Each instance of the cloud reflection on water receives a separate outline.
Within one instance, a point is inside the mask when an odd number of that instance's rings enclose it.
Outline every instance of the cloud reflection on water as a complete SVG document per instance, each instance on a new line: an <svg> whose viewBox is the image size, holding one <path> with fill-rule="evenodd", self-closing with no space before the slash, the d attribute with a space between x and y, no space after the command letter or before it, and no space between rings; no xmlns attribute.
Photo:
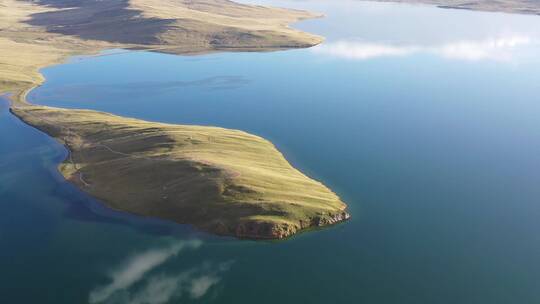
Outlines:
<svg viewBox="0 0 540 304"><path fill-rule="evenodd" d="M345 40L323 44L312 49L316 53L342 58L357 60L366 60L381 57L392 57L407 56L417 54L433 54L445 58L459 60L476 61L483 60L502 61L504 62L513 61L515 52L521 48L533 44L534 40L528 36L522 35L511 35L494 38L489 38L482 40L465 40L443 43L436 45L406 44L354 41L347 41Z"/></svg>
<svg viewBox="0 0 540 304"><path fill-rule="evenodd" d="M176 274L164 273L156 273L157 268L176 256L182 251L187 249L196 250L202 245L202 241L196 240L178 242L165 248L155 249L136 254L128 259L119 267L110 273L111 282L107 285L94 288L89 295L89 303L94 304L102 303L113 304L164 304L186 295L194 299L201 298L215 285L221 281L220 274L229 270L232 262L215 263L206 263L180 272Z"/></svg>

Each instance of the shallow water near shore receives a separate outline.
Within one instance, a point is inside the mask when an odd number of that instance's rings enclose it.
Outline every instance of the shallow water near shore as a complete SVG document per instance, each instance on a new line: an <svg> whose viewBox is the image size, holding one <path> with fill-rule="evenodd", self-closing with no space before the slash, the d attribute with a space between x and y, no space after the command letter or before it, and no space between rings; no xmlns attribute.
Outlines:
<svg viewBox="0 0 540 304"><path fill-rule="evenodd" d="M18 121L3 106L0 117L0 303L378 303L539 303L540 297L536 284L540 279L540 133L540 101L537 94L540 81L540 17L439 9L433 7L342 1L256 1L260 3L310 9L327 14L326 18L297 23L295 27L326 36L326 43L312 49L265 53L224 53L195 56L181 56L144 52L111 52L105 56L73 58L69 63L42 70L48 82L29 93L30 102L60 107L95 109L154 121L218 126L244 130L270 139L296 167L329 186L347 202L353 218L344 224L302 234L281 242L253 242L210 236L183 225L132 216L107 209L62 179L55 166L68 152L48 136Z"/></svg>

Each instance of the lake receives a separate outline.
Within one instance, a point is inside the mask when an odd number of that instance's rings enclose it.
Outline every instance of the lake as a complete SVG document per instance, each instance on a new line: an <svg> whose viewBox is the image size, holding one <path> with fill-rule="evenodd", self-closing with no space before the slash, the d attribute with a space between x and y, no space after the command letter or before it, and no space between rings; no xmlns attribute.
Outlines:
<svg viewBox="0 0 540 304"><path fill-rule="evenodd" d="M29 94L30 102L58 107L95 109L154 121L218 126L244 130L270 139L297 168L328 185L348 203L352 219L346 223L277 242L243 241L204 234L187 226L110 211L62 179L55 167L66 155L65 149L48 136L23 124L7 112L7 104L0 106L0 303L372 303L379 304L430 303L453 304L540 303L540 186L540 86L540 17L441 9L429 6L346 1L260 1L256 3L309 9L325 13L325 18L295 23L294 27L325 36L325 44L309 49L262 53L221 53L192 56L178 56L138 51L108 50L99 56L73 57L68 63L43 69L47 82Z"/></svg>

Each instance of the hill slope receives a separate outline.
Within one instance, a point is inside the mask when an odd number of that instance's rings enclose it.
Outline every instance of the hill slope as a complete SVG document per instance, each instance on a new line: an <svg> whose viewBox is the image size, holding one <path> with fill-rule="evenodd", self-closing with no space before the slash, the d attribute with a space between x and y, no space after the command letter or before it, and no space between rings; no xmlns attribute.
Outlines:
<svg viewBox="0 0 540 304"><path fill-rule="evenodd" d="M157 123L122 117L100 112L84 110L70 110L39 106L14 106L11 111L24 121L40 129L61 141L70 149L71 155L60 167L61 173L80 188L103 201L112 208L137 214L173 220L180 223L187 223L214 233L239 237L260 239L283 238L310 227L330 225L349 218L345 204L331 191L321 183L306 176L291 166L277 149L265 139L240 131L213 127L187 126Z"/></svg>

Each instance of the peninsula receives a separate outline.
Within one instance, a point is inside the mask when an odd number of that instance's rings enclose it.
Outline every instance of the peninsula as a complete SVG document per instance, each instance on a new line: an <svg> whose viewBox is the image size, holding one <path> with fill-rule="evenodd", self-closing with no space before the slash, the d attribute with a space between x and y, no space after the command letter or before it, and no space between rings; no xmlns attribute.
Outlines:
<svg viewBox="0 0 540 304"><path fill-rule="evenodd" d="M70 155L58 168L65 178L113 209L185 223L216 234L255 239L278 239L287 237L307 228L333 224L350 218L345 205L336 194L321 183L310 178L291 166L280 152L267 140L241 131L212 127L164 124L116 116L98 111L64 109L28 104L25 99L26 92L44 81L38 69L62 61L70 55L91 54L109 48L142 49L178 54L199 53L218 51L264 51L313 46L321 42L323 38L288 28L290 22L320 16L307 12L239 4L225 0L113 0L108 1L56 0L27 1L19 0L2 0L0 7L0 92L12 92L11 112L25 122L52 136L68 148Z"/></svg>
<svg viewBox="0 0 540 304"><path fill-rule="evenodd" d="M248 238L282 238L291 235L304 228L331 224L347 219L346 205L331 191L322 184L306 176L292 167L269 141L242 131L211 127L163 124L116 116L107 113L85 110L71 110L29 105L12 107L12 112L27 123L60 140L71 151L71 155L59 167L60 172L69 180L85 191L98 198L114 209L191 224L205 230L220 234Z"/></svg>

